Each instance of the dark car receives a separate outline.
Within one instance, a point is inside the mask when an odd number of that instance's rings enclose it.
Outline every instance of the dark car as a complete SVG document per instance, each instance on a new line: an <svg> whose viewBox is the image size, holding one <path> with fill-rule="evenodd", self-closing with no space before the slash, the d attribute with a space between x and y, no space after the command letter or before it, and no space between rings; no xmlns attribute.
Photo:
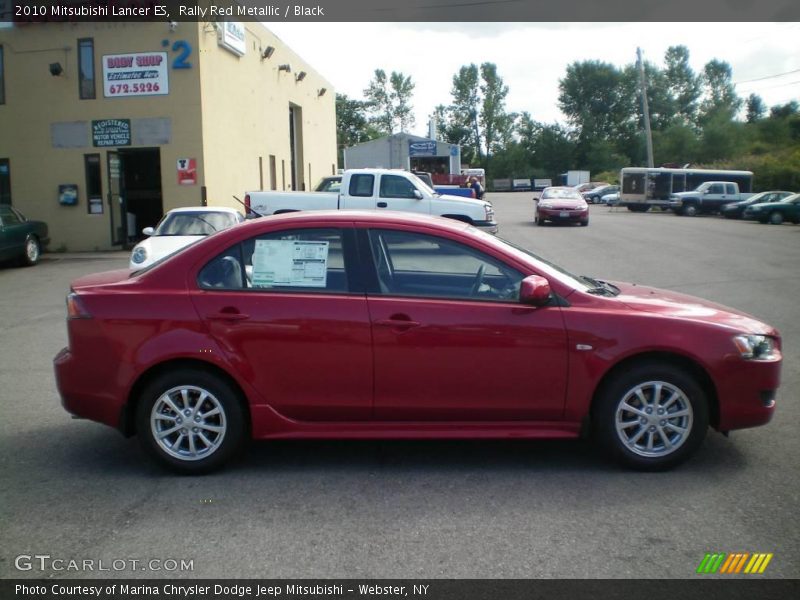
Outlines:
<svg viewBox="0 0 800 600"><path fill-rule="evenodd" d="M762 223L768 223L776 225L782 224L785 220L796 224L800 223L800 194L793 194L780 201L754 205L747 208L744 213L744 218L756 220Z"/></svg>
<svg viewBox="0 0 800 600"><path fill-rule="evenodd" d="M413 214L370 211L308 211L261 218L212 235L145 270L98 273L74 280L67 301L68 346L55 357L56 382L66 411L138 435L146 451L166 466L185 472L202 472L222 465L243 447L247 439L288 439L577 438L586 431L629 466L644 469L666 469L689 457L701 445L709 425L723 432L767 423L773 415L782 359L778 331L744 313L680 293L574 275L522 249L456 220Z"/></svg>
<svg viewBox="0 0 800 600"><path fill-rule="evenodd" d="M574 187L550 187L544 189L539 199L534 198L535 206L534 222L538 225L544 225L546 221L578 223L586 227L589 223L589 210L586 200Z"/></svg>
<svg viewBox="0 0 800 600"><path fill-rule="evenodd" d="M754 195L744 200L727 204L721 207L721 214L727 218L732 219L740 219L748 207L758 204L773 202L778 202L787 197L793 194L793 192L785 191L765 191Z"/></svg>
<svg viewBox="0 0 800 600"><path fill-rule="evenodd" d="M339 192L341 187L342 177L341 175L325 176L318 182L313 191L322 192Z"/></svg>
<svg viewBox="0 0 800 600"><path fill-rule="evenodd" d="M30 266L38 263L42 250L49 243L48 226L44 222L26 219L22 213L15 208L7 205L0 205L0 261L13 260L18 260L21 264Z"/></svg>
<svg viewBox="0 0 800 600"><path fill-rule="evenodd" d="M603 185L582 193L583 196L587 203L598 204L602 202L602 197L608 195L619 192L619 186L615 185Z"/></svg>

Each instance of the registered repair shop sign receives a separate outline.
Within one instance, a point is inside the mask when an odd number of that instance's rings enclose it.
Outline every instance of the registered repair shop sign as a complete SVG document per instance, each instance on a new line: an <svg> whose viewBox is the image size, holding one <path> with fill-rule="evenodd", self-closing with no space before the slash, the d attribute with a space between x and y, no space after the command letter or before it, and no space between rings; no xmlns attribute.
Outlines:
<svg viewBox="0 0 800 600"><path fill-rule="evenodd" d="M107 119L105 120L92 120L92 132L93 146L98 147L106 147L131 146L131 127L129 119Z"/></svg>

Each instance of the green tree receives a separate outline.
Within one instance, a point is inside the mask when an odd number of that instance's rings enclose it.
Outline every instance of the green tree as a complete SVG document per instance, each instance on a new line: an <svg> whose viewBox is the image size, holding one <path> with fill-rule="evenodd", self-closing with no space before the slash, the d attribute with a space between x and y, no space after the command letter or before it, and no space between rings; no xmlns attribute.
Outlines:
<svg viewBox="0 0 800 600"><path fill-rule="evenodd" d="M481 78L480 90L482 99L479 121L483 131L482 144L486 152L486 165L487 169L492 154L496 152L502 147L503 137L509 137L513 121L505 111L505 99L509 91L503 80L497 72L497 66L493 63L483 63L480 68Z"/></svg>
<svg viewBox="0 0 800 600"><path fill-rule="evenodd" d="M732 70L728 62L713 59L705 65L702 77L704 93L704 99L700 108L700 122L704 125L711 120L715 120L718 114L726 115L729 120L734 118L742 103L741 99L737 95L732 80Z"/></svg>
<svg viewBox="0 0 800 600"><path fill-rule="evenodd" d="M392 72L388 78L383 69L375 69L373 78L364 92L366 99L366 105L371 115L370 121L380 132L389 135L397 130L402 131L414 124L413 107L411 103L414 87L411 77L398 72Z"/></svg>
<svg viewBox="0 0 800 600"><path fill-rule="evenodd" d="M450 112L450 126L453 131L460 131L460 144L469 146L472 154L478 162L482 162L482 154L481 150L479 117L480 107L479 84L479 73L478 68L474 63L467 66L462 66L457 74L453 78L451 93L453 100ZM464 156L464 148L461 155ZM463 134L469 132L468 136Z"/></svg>
<svg viewBox="0 0 800 600"><path fill-rule="evenodd" d="M381 134L369 124L366 103L360 100L351 99L346 95L337 93L336 98L337 142L339 164L343 165L343 149L377 137Z"/></svg>
<svg viewBox="0 0 800 600"><path fill-rule="evenodd" d="M746 120L748 123L752 123L761 119L766 112L766 107L761 97L754 93L751 93L746 101Z"/></svg>
<svg viewBox="0 0 800 600"><path fill-rule="evenodd" d="M702 86L700 79L689 65L689 50L684 46L670 46L665 53L665 66L664 74L667 87L675 103L676 115L682 121L683 125L694 125L697 121L697 115Z"/></svg>

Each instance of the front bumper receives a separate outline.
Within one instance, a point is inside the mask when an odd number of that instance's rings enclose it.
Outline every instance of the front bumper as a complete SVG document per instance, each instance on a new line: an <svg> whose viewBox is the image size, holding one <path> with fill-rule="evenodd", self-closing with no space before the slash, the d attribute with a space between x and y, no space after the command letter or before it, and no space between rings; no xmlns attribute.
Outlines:
<svg viewBox="0 0 800 600"><path fill-rule="evenodd" d="M589 212L588 208L584 210L558 209L559 208L547 209L539 208L538 213L540 219L553 221L572 222L583 222L588 221L589 216Z"/></svg>
<svg viewBox="0 0 800 600"><path fill-rule="evenodd" d="M723 432L737 429L748 428L766 424L772 419L776 406L776 394L780 384L780 374L782 359L780 355L772 360L743 360L737 356L730 356L725 362L722 373L716 378L719 409L719 422L717 428Z"/></svg>

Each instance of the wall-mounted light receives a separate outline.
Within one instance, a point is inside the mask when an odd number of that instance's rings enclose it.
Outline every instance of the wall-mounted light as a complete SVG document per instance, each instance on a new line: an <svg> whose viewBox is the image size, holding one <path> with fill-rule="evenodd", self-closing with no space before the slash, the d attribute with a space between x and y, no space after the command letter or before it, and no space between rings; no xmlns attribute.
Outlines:
<svg viewBox="0 0 800 600"><path fill-rule="evenodd" d="M63 72L63 68L60 62L49 63L49 71L52 76L60 76Z"/></svg>
<svg viewBox="0 0 800 600"><path fill-rule="evenodd" d="M298 72L295 78L297 83L304 80L307 74L305 71L301 71L299 72Z"/></svg>
<svg viewBox="0 0 800 600"><path fill-rule="evenodd" d="M287 73L291 73L291 68L290 64L280 64L278 68L279 71L286 71Z"/></svg>
<svg viewBox="0 0 800 600"><path fill-rule="evenodd" d="M323 88L318 89L317 93L318 97L321 97L325 95L327 91L327 89L323 87Z"/></svg>
<svg viewBox="0 0 800 600"><path fill-rule="evenodd" d="M262 51L261 58L264 59L270 59L273 54L275 50L276 49L272 46L268 46Z"/></svg>

